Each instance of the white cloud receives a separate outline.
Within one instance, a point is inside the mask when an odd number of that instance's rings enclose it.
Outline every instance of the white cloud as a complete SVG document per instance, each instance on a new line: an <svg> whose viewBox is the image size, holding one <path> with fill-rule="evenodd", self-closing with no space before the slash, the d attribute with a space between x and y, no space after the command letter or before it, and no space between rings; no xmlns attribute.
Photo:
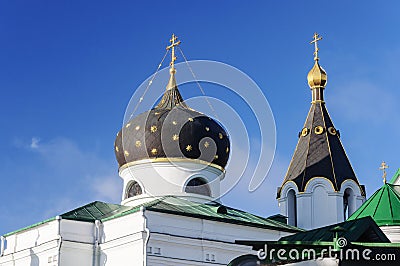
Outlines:
<svg viewBox="0 0 400 266"><path fill-rule="evenodd" d="M32 137L31 141L30 148L35 149L37 149L39 147L39 143L40 139L35 137Z"/></svg>
<svg viewBox="0 0 400 266"><path fill-rule="evenodd" d="M75 142L69 139L60 137L45 141L33 136L30 143L21 145L22 141L18 140L14 141L17 147L21 149L29 149L31 155L31 162L25 163L25 167L34 169L34 172L27 174L20 178L23 183L25 178L25 180L37 180L39 185L35 184L29 188L27 198L34 198L36 205L42 204L44 209L42 211L43 219L57 215L96 200L114 203L119 203L122 189L122 183L120 178L117 173L117 164L111 159L107 160L102 155L90 150L83 149Z"/></svg>
<svg viewBox="0 0 400 266"><path fill-rule="evenodd" d="M103 199L109 201L114 202L118 202L121 200L122 186L123 185L121 179L116 177L115 175L109 175L111 176L98 177L96 178L96 182L93 183L93 189L95 193L95 198Z"/></svg>

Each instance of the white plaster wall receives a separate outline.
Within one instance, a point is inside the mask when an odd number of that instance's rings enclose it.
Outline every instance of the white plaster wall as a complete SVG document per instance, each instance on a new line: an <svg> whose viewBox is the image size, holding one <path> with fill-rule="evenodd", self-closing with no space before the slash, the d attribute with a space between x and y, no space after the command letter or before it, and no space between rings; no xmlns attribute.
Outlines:
<svg viewBox="0 0 400 266"><path fill-rule="evenodd" d="M183 238L175 236L154 233L151 238L147 251L148 251L148 265L200 265L209 264L226 265L240 254L250 254L254 253L249 246L243 246L230 243L218 242L206 240L198 239Z"/></svg>
<svg viewBox="0 0 400 266"><path fill-rule="evenodd" d="M6 237L5 240L7 242L7 246L4 251L4 255L10 254L43 244L52 240L57 239L58 231L58 221L54 220L53 221L47 222L30 229L25 230Z"/></svg>
<svg viewBox="0 0 400 266"><path fill-rule="evenodd" d="M391 242L398 243L400 242L400 226L380 226L380 228L385 234Z"/></svg>
<svg viewBox="0 0 400 266"><path fill-rule="evenodd" d="M54 240L49 242L43 243L38 246L33 246L23 250L20 250L14 253L9 253L1 257L0 258L0 266L31 266L46 265L51 266L56 265L58 258L58 240ZM52 263L47 263L50 256Z"/></svg>
<svg viewBox="0 0 400 266"><path fill-rule="evenodd" d="M137 199L143 200L150 196L156 197L168 195L183 196L188 196L189 193L185 193L184 190L186 184L189 180L197 177L201 177L207 181L211 191L212 197L206 197L210 200L219 198L220 194L220 182L224 177L225 173L215 166L198 163L194 160L187 160L189 161L172 162L165 161L161 162L141 161L140 164L135 164L122 169L119 173L124 182L122 201L122 205L138 205L134 201ZM134 180L140 184L145 195L137 198L135 197L125 200L126 191L129 183Z"/></svg>
<svg viewBox="0 0 400 266"><path fill-rule="evenodd" d="M62 266L93 265L93 252L94 248L92 243L83 243L68 241L63 241L61 246L60 253L60 265ZM47 264L39 264L42 265L49 265Z"/></svg>
<svg viewBox="0 0 400 266"><path fill-rule="evenodd" d="M60 219L48 222L14 234L5 238L7 242L7 247L4 251L4 256L0 257L0 266L13 265L27 265L31 266L44 265L51 266L60 264L61 265L91 265L92 260L94 237L94 224L92 223Z"/></svg>
<svg viewBox="0 0 400 266"><path fill-rule="evenodd" d="M359 208L366 199L361 194L360 187L352 180L348 179L343 182L340 191L334 191L332 183L328 179L321 177L317 177L310 180L307 185L304 192L298 192L296 184L293 182L288 182L282 187L281 196L278 200L280 211L282 215L288 216L288 202L287 193L292 189L296 191L297 205L297 226L308 230L345 221L344 220L344 212L343 199L344 191L349 187L353 192L349 202L350 214Z"/></svg>
<svg viewBox="0 0 400 266"><path fill-rule="evenodd" d="M114 266L127 265L143 265L144 255L144 243L146 235L142 233L127 232L126 236L106 242L100 245L100 265Z"/></svg>
<svg viewBox="0 0 400 266"><path fill-rule="evenodd" d="M301 193L296 195L297 197L297 217L298 217L297 221L297 226L304 229L311 229L312 227L312 219L313 215L312 204L312 194L310 193Z"/></svg>
<svg viewBox="0 0 400 266"><path fill-rule="evenodd" d="M145 211L144 215L140 212L104 222L104 234L103 241L100 245L102 257L101 261L107 265L122 265L127 262L131 265L142 265L144 246L148 235L145 229L145 221L150 232L149 241L146 246L147 265L195 265L220 264L225 265L240 255L252 253L251 247L234 244L234 240L276 240L287 233L265 229L193 218L149 211Z"/></svg>
<svg viewBox="0 0 400 266"><path fill-rule="evenodd" d="M54 266L59 265L63 266L90 265L95 264L109 266L134 265L144 265L144 261L148 261L146 265L225 265L235 258L241 255L254 253L249 246L235 244L234 240L276 240L288 233L273 230L235 224L231 224L163 213L141 210L141 211L100 223L99 245L95 244L95 236L96 232L94 223L65 220L60 220L60 230L61 238L59 238L58 221L50 222L13 235L8 237L11 244L7 249L7 255L0 257L0 266L36 266L41 265ZM51 240L38 244L33 241L37 238L39 232L39 240L42 235ZM60 256L57 255L60 247Z"/></svg>
<svg viewBox="0 0 400 266"><path fill-rule="evenodd" d="M148 226L151 232L166 233L173 235L187 236L188 237L228 242L232 243L236 240L255 240L260 239L277 240L281 237L289 234L289 233L254 227L247 226L236 224L232 224L188 217L180 216L148 211L146 215L148 218Z"/></svg>

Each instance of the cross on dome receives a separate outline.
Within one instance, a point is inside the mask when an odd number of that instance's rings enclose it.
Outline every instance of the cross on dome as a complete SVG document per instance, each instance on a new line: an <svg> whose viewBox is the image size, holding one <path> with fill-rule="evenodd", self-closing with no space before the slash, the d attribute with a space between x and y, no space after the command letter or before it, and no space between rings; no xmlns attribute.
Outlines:
<svg viewBox="0 0 400 266"><path fill-rule="evenodd" d="M315 50L314 53L314 60L317 61L319 60L318 55L319 48L318 47L318 41L322 40L322 38L316 31L313 36L313 40L309 43L312 44L314 43Z"/></svg>
<svg viewBox="0 0 400 266"><path fill-rule="evenodd" d="M175 46L177 46L182 42L180 41L181 40L177 41L178 37L174 34L172 34L172 36L170 40L171 45L167 46L166 49L169 50L171 49L171 63L170 61L171 70L174 70L174 62L176 61L175 50Z"/></svg>
<svg viewBox="0 0 400 266"><path fill-rule="evenodd" d="M383 181L386 185L386 178L387 174L386 169L390 167L383 161L380 166L379 169L383 171L383 177L382 175Z"/></svg>

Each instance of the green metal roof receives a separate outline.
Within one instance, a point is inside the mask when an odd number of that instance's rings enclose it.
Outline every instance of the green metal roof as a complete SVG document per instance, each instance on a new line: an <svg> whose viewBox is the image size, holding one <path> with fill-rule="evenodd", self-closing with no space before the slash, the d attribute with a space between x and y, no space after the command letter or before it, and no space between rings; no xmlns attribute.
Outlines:
<svg viewBox="0 0 400 266"><path fill-rule="evenodd" d="M43 221L30 225L16 230L8 233L3 236L6 237L22 231L29 230L27 229L33 228L40 225L50 222L56 219L54 218L56 217L52 217L52 218L47 219Z"/></svg>
<svg viewBox="0 0 400 266"><path fill-rule="evenodd" d="M361 207L348 218L348 220L352 220L368 216L371 216L379 226L383 226L400 225L400 193L397 192L395 186L391 184L386 183L369 198Z"/></svg>
<svg viewBox="0 0 400 266"><path fill-rule="evenodd" d="M180 198L172 196L165 196L135 207L106 203L98 201L93 202L60 215L64 219L88 222L94 222L95 220L106 221L137 212L143 207L151 211L171 214L175 215L191 217L228 223L232 223L275 230L290 232L299 232L303 230L272 219L265 218L232 208L227 207L217 203L202 204L193 202ZM56 219L54 217L44 221L6 234L8 236L26 230Z"/></svg>
<svg viewBox="0 0 400 266"><path fill-rule="evenodd" d="M333 232L335 229L339 237L343 237L352 242L390 242L386 236L380 229L371 217L367 216L359 219L349 220L344 222L323 227L283 237L278 241L283 242L283 241L294 242L319 242L324 241L328 242L333 240ZM344 230L337 230L338 227Z"/></svg>
<svg viewBox="0 0 400 266"><path fill-rule="evenodd" d="M202 204L193 202L180 198L172 196L167 196L133 207L105 203L96 201L61 215L62 219L67 219L93 222L97 220L105 221L139 211L142 206L151 211L198 218L223 222L230 223L240 224L273 229L282 231L293 232L299 232L301 229L270 219L261 217L236 209L227 207L217 203Z"/></svg>
<svg viewBox="0 0 400 266"><path fill-rule="evenodd" d="M316 257L309 257L310 253L304 258L300 258L300 260L305 260L319 258L328 256L326 250L332 246L334 250L351 248L359 246L362 250L362 246L374 248L388 248L400 251L398 243L392 245L390 241L377 225L371 217L365 217L359 219L348 221L319 228L304 232L300 232L295 234L283 237L276 241L266 241L238 240L234 243L252 246L253 250L268 249L269 252L275 251L272 258L267 256L265 260L260 261L257 257L248 255L239 257L228 264L233 266L246 265L271 265L286 264L293 261L287 256L293 249L297 250L298 254L303 254L303 252L311 249L315 251ZM280 258L277 254L278 249L286 251L286 258ZM345 246L338 246L338 239L342 238L346 240Z"/></svg>
<svg viewBox="0 0 400 266"><path fill-rule="evenodd" d="M389 182L390 184L394 184L399 177L400 175L400 167Z"/></svg>
<svg viewBox="0 0 400 266"><path fill-rule="evenodd" d="M61 215L60 216L64 219L83 221L93 222L96 220L103 220L128 211L132 211L133 208L115 204L106 203L98 201L96 201L70 211ZM135 211L136 211L140 208L136 208Z"/></svg>

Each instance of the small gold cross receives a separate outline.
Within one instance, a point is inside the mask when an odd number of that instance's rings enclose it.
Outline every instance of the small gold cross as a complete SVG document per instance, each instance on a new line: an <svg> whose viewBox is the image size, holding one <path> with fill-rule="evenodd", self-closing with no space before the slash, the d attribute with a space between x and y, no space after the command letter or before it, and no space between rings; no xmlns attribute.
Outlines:
<svg viewBox="0 0 400 266"><path fill-rule="evenodd" d="M175 46L178 46L181 42L182 41L177 41L177 36L174 34L172 34L172 36L170 40L171 45L167 46L166 49L168 50L172 49L171 54L171 60L170 65L172 68L173 70L174 66L174 63L176 59L175 52Z"/></svg>
<svg viewBox="0 0 400 266"><path fill-rule="evenodd" d="M383 161L380 166L379 169L383 171L383 177L382 175L383 181L386 185L386 175L387 177L386 169L390 167Z"/></svg>
<svg viewBox="0 0 400 266"><path fill-rule="evenodd" d="M318 47L318 41L322 40L322 38L316 31L313 36L313 40L309 43L312 44L314 43L315 50L314 55L314 60L317 61L319 60L318 55L319 48Z"/></svg>

